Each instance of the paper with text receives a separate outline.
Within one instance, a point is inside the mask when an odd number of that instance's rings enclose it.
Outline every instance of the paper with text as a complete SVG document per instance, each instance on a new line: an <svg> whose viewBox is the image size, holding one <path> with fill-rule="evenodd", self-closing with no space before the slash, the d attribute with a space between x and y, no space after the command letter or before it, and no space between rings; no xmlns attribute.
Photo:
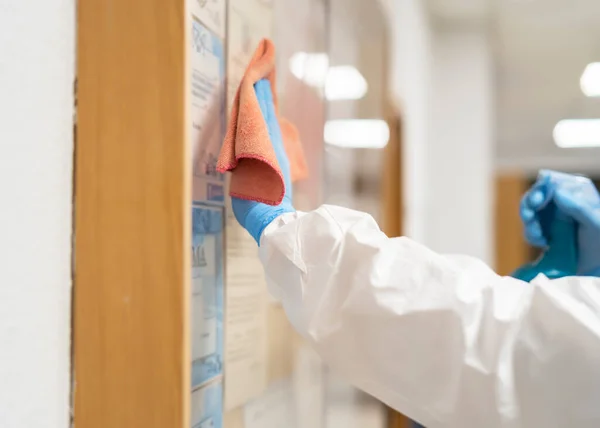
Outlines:
<svg viewBox="0 0 600 428"><path fill-rule="evenodd" d="M192 392L191 405L191 428L223 428L223 403L222 399L223 391L221 380L197 389Z"/></svg>

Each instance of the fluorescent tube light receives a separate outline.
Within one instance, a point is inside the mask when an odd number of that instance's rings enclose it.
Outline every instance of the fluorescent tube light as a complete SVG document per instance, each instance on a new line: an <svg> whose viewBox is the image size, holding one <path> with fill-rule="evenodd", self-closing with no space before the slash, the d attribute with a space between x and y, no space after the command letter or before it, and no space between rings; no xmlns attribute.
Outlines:
<svg viewBox="0 0 600 428"><path fill-rule="evenodd" d="M554 127L553 135L556 145L561 148L581 148L600 147L600 119L571 119L569 120L562 120Z"/></svg>
<svg viewBox="0 0 600 428"><path fill-rule="evenodd" d="M336 66L330 67L327 76L325 90L325 95L328 100L357 100L362 98L366 95L368 88L367 82L361 73L353 66L346 65L342 66Z"/></svg>
<svg viewBox="0 0 600 428"><path fill-rule="evenodd" d="M328 100L357 100L362 98L366 95L368 88L367 82L362 74L354 66L348 65L335 66L329 67L329 56L325 53L315 53L297 52L292 57L289 64L292 74L296 77L312 87L325 88L325 95Z"/></svg>
<svg viewBox="0 0 600 428"><path fill-rule="evenodd" d="M386 146L389 140L390 133L388 125L384 120L372 119L350 119L346 120L331 120L326 122L324 132L324 139L327 144L347 148L382 148Z"/></svg>
<svg viewBox="0 0 600 428"><path fill-rule="evenodd" d="M600 62L595 62L587 65L580 79L580 85L583 92L587 97L600 97Z"/></svg>

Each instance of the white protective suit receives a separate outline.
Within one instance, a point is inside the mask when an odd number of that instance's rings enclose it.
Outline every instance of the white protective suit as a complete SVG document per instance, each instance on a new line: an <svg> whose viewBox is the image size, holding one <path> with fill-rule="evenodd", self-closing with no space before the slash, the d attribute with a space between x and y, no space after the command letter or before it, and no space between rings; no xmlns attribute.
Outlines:
<svg viewBox="0 0 600 428"><path fill-rule="evenodd" d="M261 237L260 256L265 269L271 293L281 301L294 328L309 341L328 364L353 384L429 428L447 427L474 428L600 428L600 278L575 277L553 280L540 276L531 284L498 275L482 262L467 256L438 254L407 238L387 238L368 214L332 206L324 206L313 212L284 214L269 225Z"/></svg>

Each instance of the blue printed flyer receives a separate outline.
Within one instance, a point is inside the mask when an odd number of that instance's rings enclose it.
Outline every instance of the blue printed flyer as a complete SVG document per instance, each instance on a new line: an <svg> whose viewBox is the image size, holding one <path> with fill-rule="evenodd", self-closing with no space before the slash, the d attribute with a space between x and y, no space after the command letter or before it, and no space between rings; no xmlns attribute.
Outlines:
<svg viewBox="0 0 600 428"><path fill-rule="evenodd" d="M223 275L223 209L219 207L203 206L193 206L192 211L192 305L191 309L192 353L192 389L219 376L223 373L224 348L223 321L224 294Z"/></svg>
<svg viewBox="0 0 600 428"><path fill-rule="evenodd" d="M223 204L225 195L224 186L224 176L216 171L217 160L224 137L226 128L226 100L224 47L222 40L197 20L193 20L191 41L192 45L190 62L191 66L191 118L192 128L191 132L193 159L193 176L192 199L197 202Z"/></svg>
<svg viewBox="0 0 600 428"><path fill-rule="evenodd" d="M191 407L192 411L191 420L191 428L222 428L223 424L223 391L222 382L219 381L214 383L207 385L192 392Z"/></svg>

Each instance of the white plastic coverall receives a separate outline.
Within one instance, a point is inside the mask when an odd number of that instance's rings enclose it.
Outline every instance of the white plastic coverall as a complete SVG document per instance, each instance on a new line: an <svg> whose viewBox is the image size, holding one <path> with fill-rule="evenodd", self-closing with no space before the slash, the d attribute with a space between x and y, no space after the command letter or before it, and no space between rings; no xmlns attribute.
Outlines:
<svg viewBox="0 0 600 428"><path fill-rule="evenodd" d="M512 278L499 276L481 261L467 256L438 254L407 238L388 238L369 215L340 207L324 206L313 212L284 214L269 225L261 237L260 256L265 268L270 292L281 301L292 324L315 348L328 364L358 387L430 428L444 427L479 428L600 428L600 278L575 277L553 280L540 276L530 284Z"/></svg>

